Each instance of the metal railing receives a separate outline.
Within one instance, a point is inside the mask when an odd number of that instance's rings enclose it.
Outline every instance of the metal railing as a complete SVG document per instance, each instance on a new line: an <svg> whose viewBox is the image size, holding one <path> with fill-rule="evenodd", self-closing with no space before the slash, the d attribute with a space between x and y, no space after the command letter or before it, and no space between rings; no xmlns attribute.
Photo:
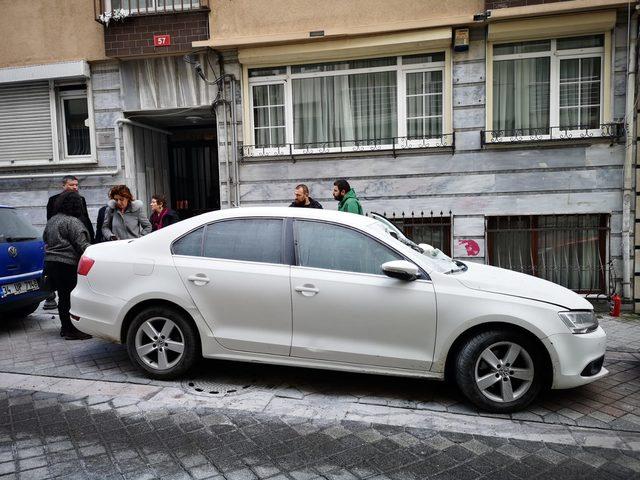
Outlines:
<svg viewBox="0 0 640 480"><path fill-rule="evenodd" d="M483 130L480 132L482 144L516 143L521 142L554 141L604 138L613 140L617 140L624 135L624 127L623 123L605 123L594 128L590 125L580 125L549 127L521 128L511 129Z"/></svg>
<svg viewBox="0 0 640 480"><path fill-rule="evenodd" d="M397 227L408 238L412 240L416 243L425 243L439 249L448 256L451 256L451 244L452 212L445 213L444 211L436 212L431 211L426 213L422 211L418 213L412 211L410 215L406 215L404 211L399 214L392 212L388 215L385 211L381 215L383 216Z"/></svg>
<svg viewBox="0 0 640 480"><path fill-rule="evenodd" d="M365 152L390 151L394 158L399 150L438 148L455 148L455 133L415 137L392 137L371 139L343 140L339 139L331 141L300 143L288 143L265 145L242 145L242 157L257 157L286 156L293 157L300 155Z"/></svg>
<svg viewBox="0 0 640 480"><path fill-rule="evenodd" d="M501 216L487 217L487 259L489 264L539 277L556 283L580 293L591 294L607 294L613 291L612 286L607 287L607 280L613 281L609 274L608 249L608 242L610 227L608 214L579 214L577 215L539 215Z"/></svg>
<svg viewBox="0 0 640 480"><path fill-rule="evenodd" d="M102 23L108 23L109 19L121 20L129 16L168 14L204 10L209 10L209 0L94 0L94 11L96 20Z"/></svg>

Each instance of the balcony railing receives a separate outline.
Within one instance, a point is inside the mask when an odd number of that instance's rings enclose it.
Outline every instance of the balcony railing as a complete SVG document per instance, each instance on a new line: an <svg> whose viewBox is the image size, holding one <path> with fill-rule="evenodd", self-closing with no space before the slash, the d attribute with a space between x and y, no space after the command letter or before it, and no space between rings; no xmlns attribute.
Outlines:
<svg viewBox="0 0 640 480"><path fill-rule="evenodd" d="M616 141L624 135L624 125L621 123L605 123L596 127L588 125L575 125L569 126L526 128L492 130L480 131L482 145L489 144L499 144L529 142L595 139L600 138Z"/></svg>
<svg viewBox="0 0 640 480"><path fill-rule="evenodd" d="M455 148L455 133L441 135L413 137L393 137L373 139L345 140L337 140L325 142L295 143L289 143L265 145L242 145L242 155L249 158L256 157L287 156L293 158L300 155L307 155L341 153L358 153L389 151L395 157L398 151L417 149L442 148Z"/></svg>
<svg viewBox="0 0 640 480"><path fill-rule="evenodd" d="M94 0L95 17L98 22L105 23L105 19L121 19L131 16L167 14L195 11L209 10L209 0Z"/></svg>

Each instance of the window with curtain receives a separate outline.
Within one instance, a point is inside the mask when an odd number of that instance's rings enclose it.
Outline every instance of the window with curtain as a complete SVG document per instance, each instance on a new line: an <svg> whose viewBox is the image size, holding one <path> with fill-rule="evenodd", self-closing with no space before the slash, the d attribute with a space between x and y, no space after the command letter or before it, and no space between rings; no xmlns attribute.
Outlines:
<svg viewBox="0 0 640 480"><path fill-rule="evenodd" d="M604 35L587 36L493 45L493 103L492 108L493 128L502 137L512 137L541 136L553 134L552 130L559 131L593 129L598 129L601 123L602 101L601 84L604 53Z"/></svg>
<svg viewBox="0 0 640 480"><path fill-rule="evenodd" d="M588 214L582 215L510 216L489 217L487 225L488 253L490 265L517 271L545 279L579 292L590 293L603 293L606 289L606 274L607 236L609 228L609 216L605 214Z"/></svg>
<svg viewBox="0 0 640 480"><path fill-rule="evenodd" d="M252 125L255 145L259 147L277 147L283 144L292 144L293 150L311 152L315 149L326 151L333 148L397 144L399 137L426 139L441 139L443 134L444 77L445 55L443 51L416 55L274 67L250 69L248 73L252 96Z"/></svg>

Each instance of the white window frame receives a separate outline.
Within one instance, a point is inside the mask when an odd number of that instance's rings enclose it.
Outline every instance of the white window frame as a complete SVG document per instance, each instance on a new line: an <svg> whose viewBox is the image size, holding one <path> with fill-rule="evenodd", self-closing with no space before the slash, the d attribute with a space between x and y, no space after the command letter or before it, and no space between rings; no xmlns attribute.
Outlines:
<svg viewBox="0 0 640 480"><path fill-rule="evenodd" d="M559 96L560 86L560 61L566 59L599 57L601 70L600 83L600 111L599 124L603 125L604 121L605 94L604 90L606 69L605 64L606 33L595 33L588 35L573 35L568 38L603 35L604 43L602 47L595 47L559 50L557 48L557 38L550 39L550 49L546 51L527 53L497 55L493 54L491 60L491 67L493 72L493 63L497 61L537 58L550 58L549 83L550 87L549 98L549 135L504 136L497 139L492 139L490 134L486 134L486 142L490 143L534 141L541 140L595 137L602 136L601 128L582 130L560 130L560 100ZM522 43L518 42L500 42L492 46L514 43ZM558 129L558 135L554 136L552 128ZM493 124L487 126L489 130L494 131ZM488 88L494 89L493 82ZM495 120L496 113L494 110L492 114ZM493 109L493 104L487 107Z"/></svg>
<svg viewBox="0 0 640 480"><path fill-rule="evenodd" d="M328 71L322 72L292 73L292 65L286 65L286 73L261 77L250 77L247 72L254 67L246 66L248 82L248 95L249 129L251 140L244 152L249 156L267 156L330 153L347 153L351 150L355 152L410 148L425 148L451 145L451 141L444 136L450 133L445 131L446 127L445 119L449 113L446 107L448 103L446 97L448 93L445 84L447 77L447 66L448 52L444 48L423 53L425 54L442 52L445 56L444 61L402 65L402 55L393 55L396 59L396 63L387 66ZM293 92L292 83L293 79L326 77L396 71L397 130L395 142L383 145L362 145L351 147L295 148L293 117ZM406 74L441 70L443 79L442 98L442 130L440 139L422 139L406 140L407 129L406 108ZM255 148L255 134L253 96L253 87L259 85L284 84L286 147L260 148ZM310 64L316 62L306 62L302 65ZM387 57L375 57L367 59L383 58ZM262 66L255 68L266 68Z"/></svg>
<svg viewBox="0 0 640 480"><path fill-rule="evenodd" d="M82 82L76 81L61 81L55 84L53 80L50 81L50 89L52 124L52 131L54 142L54 162L68 164L83 164L96 162L95 126L94 122L93 99L91 83L90 79L87 79ZM64 110L64 99L77 99L79 98L87 98L87 103L88 117L87 122L89 130L90 153L87 155L69 155L66 134L66 128ZM55 87L64 86L67 85L78 85L79 89L58 91ZM84 83L84 88L79 87Z"/></svg>

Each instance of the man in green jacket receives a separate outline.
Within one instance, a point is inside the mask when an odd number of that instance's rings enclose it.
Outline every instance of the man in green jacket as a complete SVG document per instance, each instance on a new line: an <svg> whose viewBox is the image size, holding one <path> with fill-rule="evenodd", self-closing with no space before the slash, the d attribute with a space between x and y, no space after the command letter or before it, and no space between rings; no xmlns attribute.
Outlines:
<svg viewBox="0 0 640 480"><path fill-rule="evenodd" d="M353 213L363 215L363 210L356 196L355 191L350 186L348 182L344 179L339 179L334 182L333 192L333 196L335 200L339 201L338 211Z"/></svg>

